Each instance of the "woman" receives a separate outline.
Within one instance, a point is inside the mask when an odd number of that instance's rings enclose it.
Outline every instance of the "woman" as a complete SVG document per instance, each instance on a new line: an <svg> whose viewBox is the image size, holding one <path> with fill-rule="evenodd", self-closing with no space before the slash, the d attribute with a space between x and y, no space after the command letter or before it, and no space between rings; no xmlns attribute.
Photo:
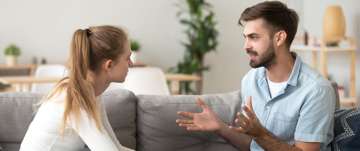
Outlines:
<svg viewBox="0 0 360 151"><path fill-rule="evenodd" d="M41 105L24 138L20 150L33 151L51 150L52 151L65 151L80 150L86 144L92 150L112 151L115 150L132 150L122 146L117 139L109 123L101 97L101 95L112 82L124 82L128 69L133 64L130 59L131 51L129 42L126 34L122 29L112 26L96 26L85 30L79 29L73 35L71 43L69 64L70 70L69 76L62 79L57 84L37 105Z"/></svg>

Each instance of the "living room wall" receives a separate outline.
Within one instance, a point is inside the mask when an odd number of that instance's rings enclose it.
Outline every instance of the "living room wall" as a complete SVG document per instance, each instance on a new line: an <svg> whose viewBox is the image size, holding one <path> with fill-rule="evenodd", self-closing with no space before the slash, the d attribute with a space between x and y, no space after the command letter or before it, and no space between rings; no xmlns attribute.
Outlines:
<svg viewBox="0 0 360 151"><path fill-rule="evenodd" d="M22 49L22 54L19 59L19 63L32 63L34 57L38 57L38 62L45 57L48 63L61 63L66 62L69 53L68 50L72 33L77 29L83 29L89 26L107 24L121 25L127 27L130 34L130 38L137 39L142 45L138 60L162 68L165 72L170 67L175 66L179 60L182 60L184 49L179 43L186 40L186 36L183 32L186 27L180 24L176 14L179 9L173 5L178 0L154 0L150 1L130 0L106 0L102 1L88 0L72 1L68 0L60 1L36 0L30 1L22 0L10 1L0 0L0 48L5 48L8 44L13 43L19 45ZM237 25L238 18L243 10L247 7L260 2L260 0L252 1L227 0L226 2L214 0L208 1L214 5L215 16L219 23L217 27L220 33L219 41L220 43L216 53L209 54L206 59L206 64L211 65L211 70L205 74L204 81L204 89L203 93L215 93L228 92L240 89L241 81L242 78L250 68L248 65L248 57L243 49L244 39L242 35L243 28ZM4 56L0 52L0 64L5 64Z"/></svg>
<svg viewBox="0 0 360 151"><path fill-rule="evenodd" d="M178 0L105 0L101 1L91 0L79 0L75 1L67 0L60 1L38 0L27 1L23 0L0 0L0 47L2 51L10 42L19 45L23 50L18 62L25 64L32 63L34 57L38 57L38 62L45 57L48 63L63 63L67 61L71 35L77 29L83 29L89 26L109 24L126 26L129 31L130 38L137 39L142 45L138 60L162 68L165 72L170 67L175 66L179 60L182 60L184 49L179 42L187 40L183 31L186 28L179 23L179 19L175 17L178 8L173 5ZM215 17L219 23L217 27L220 34L219 39L220 43L215 53L211 53L206 56L205 63L211 66L211 70L204 75L204 86L203 93L223 93L241 89L241 78L250 70L248 56L243 48L245 41L242 35L243 28L237 25L241 12L248 7L263 1L264 0L228 0L224 1L214 0L207 0L214 5ZM281 0L300 13L301 19L300 26L304 27L309 33L321 36L322 32L322 19L326 6L333 3L337 3L343 6L348 28L347 35L359 36L359 11L356 7L360 4L357 0L321 0L316 2L308 0ZM347 86L348 74L334 74L335 72L348 73L347 56L329 56L329 72L339 84ZM311 55L301 54L303 59L311 65ZM0 53L0 64L5 64L4 53ZM360 65L358 60L357 65L357 78L359 74ZM299 28L299 35L303 34L303 29ZM357 93L360 94L360 87L358 87ZM330 60L338 60L336 64ZM360 79L358 78L357 85L359 85ZM356 59L359 60L359 52Z"/></svg>

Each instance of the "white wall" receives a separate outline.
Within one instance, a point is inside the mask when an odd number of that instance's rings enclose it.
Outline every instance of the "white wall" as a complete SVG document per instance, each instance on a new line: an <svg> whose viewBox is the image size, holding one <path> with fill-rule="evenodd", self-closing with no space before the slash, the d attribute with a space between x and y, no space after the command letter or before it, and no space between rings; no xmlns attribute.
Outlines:
<svg viewBox="0 0 360 151"><path fill-rule="evenodd" d="M45 57L49 63L61 63L66 62L69 54L68 50L72 34L76 29L94 25L111 24L122 25L128 28L130 32L130 37L139 40L143 46L139 55L139 61L147 62L151 65L161 67L165 72L169 67L176 66L177 62L183 58L184 48L180 45L180 41L187 41L186 37L183 31L187 28L179 23L179 19L175 17L176 13L179 9L173 5L178 0L154 0L150 1L130 0L106 0L102 1L88 0L72 1L68 0L60 1L38 0L27 1L25 0L0 0L0 48L5 48L8 44L13 43L19 45L22 49L22 54L19 58L19 63L31 63L34 56L40 58ZM214 93L227 92L240 89L241 79L250 68L248 65L248 58L243 49L244 38L242 36L242 32L243 28L237 25L238 18L243 10L247 7L260 2L260 0L248 2L249 1L230 0L226 1L210 0L209 2L213 4L216 15L216 20L220 21L217 27L220 33L219 41L220 43L216 53L212 53L206 56L206 64L211 65L211 71L205 73L204 84L204 93ZM5 59L2 52L0 55L0 64L5 64Z"/></svg>
<svg viewBox="0 0 360 151"><path fill-rule="evenodd" d="M148 62L152 65L155 65L164 68L168 65L175 64L182 55L182 49L177 40L185 38L184 34L182 34L182 28L175 16L177 9L172 4L176 1L162 0L150 1L130 0L105 0L101 1L95 0L79 0L75 1L69 0L58 1L40 0L34 0L30 1L24 0L0 0L0 48L4 48L11 43L15 43L22 48L22 54L19 63L32 63L32 56L45 57L49 63L61 63L67 60L70 42L72 34L76 29L81 28L83 29L89 26L106 24L123 25L129 29L131 38L137 39L143 44L141 60ZM2 53L0 53L0 64L5 64L5 60Z"/></svg>
<svg viewBox="0 0 360 151"><path fill-rule="evenodd" d="M179 23L179 19L175 17L178 8L172 5L178 0L78 0L74 1L70 0L57 1L53 0L0 0L0 48L1 52L9 43L14 43L23 48L19 63L31 63L34 56L41 58L45 57L49 63L62 63L67 61L71 35L76 29L90 26L107 24L122 25L129 29L131 38L137 39L143 46L139 55L139 60L161 68L165 71L170 67L175 66L183 57L184 49L178 42L187 40L183 31L187 28ZM242 35L243 28L237 25L240 15L245 8L258 3L264 0L207 0L214 5L215 18L219 23L217 27L220 33L218 50L207 55L204 63L211 66L211 70L204 75L204 93L224 93L240 89L242 77L250 70L248 57L243 48L245 40ZM359 41L359 11L356 7L360 4L357 0L343 0L340 4L340 0L320 0L316 1L304 0L281 0L300 13L301 19L300 25L304 27L311 34L322 36L322 20L326 5L338 3L343 6L348 28L347 35L355 36ZM335 56L329 56L329 66L332 66L328 70L330 74L337 72L342 74L334 74L335 81L346 86L348 67L346 55ZM359 79L359 71L360 65L358 60L357 65L357 91L360 95ZM304 54L301 58L312 65L311 56ZM4 54L0 52L0 64L5 64ZM298 32L302 35L303 31L301 27ZM339 60L334 64L331 60ZM357 60L360 58L359 53L357 53Z"/></svg>
<svg viewBox="0 0 360 151"><path fill-rule="evenodd" d="M205 58L205 64L210 65L210 71L204 73L204 78L203 93L224 93L241 89L241 81L243 76L251 69L249 65L249 58L246 52L243 48L245 41L243 34L243 27L238 25L238 20L243 10L248 6L250 6L260 2L259 0L255 1L250 1L244 6L245 1L233 0L229 0L225 2L216 0L210 0L209 2L213 4L215 13L216 15L216 19L219 23L217 27L220 35L218 39L220 43L219 44L216 52L209 53Z"/></svg>

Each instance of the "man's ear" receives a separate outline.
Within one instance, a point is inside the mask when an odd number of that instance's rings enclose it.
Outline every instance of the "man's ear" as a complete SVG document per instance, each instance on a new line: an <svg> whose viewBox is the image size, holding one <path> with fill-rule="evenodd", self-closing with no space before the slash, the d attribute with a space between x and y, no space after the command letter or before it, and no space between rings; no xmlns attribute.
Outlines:
<svg viewBox="0 0 360 151"><path fill-rule="evenodd" d="M275 34L276 46L278 46L278 47L282 45L282 43L283 45L285 41L287 37L287 36L286 32L283 30L281 30Z"/></svg>
<svg viewBox="0 0 360 151"><path fill-rule="evenodd" d="M114 62L111 60L107 60L104 65L106 71L109 72L111 71L114 65Z"/></svg>

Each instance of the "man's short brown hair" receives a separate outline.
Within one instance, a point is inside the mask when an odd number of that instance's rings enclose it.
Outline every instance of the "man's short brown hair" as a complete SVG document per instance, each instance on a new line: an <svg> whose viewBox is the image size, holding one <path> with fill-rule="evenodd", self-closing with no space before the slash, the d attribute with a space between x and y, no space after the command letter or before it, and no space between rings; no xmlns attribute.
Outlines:
<svg viewBox="0 0 360 151"><path fill-rule="evenodd" d="M296 33L299 20L299 16L297 14L293 9L289 9L284 3L277 1L266 1L245 9L240 18L238 22L239 25L243 26L241 22L242 21L249 21L254 20L259 18L263 18L264 22L263 25L267 30L268 28L270 38L272 38L277 31L283 30L286 32L287 36L285 43L287 47L288 48L289 48L293 41Z"/></svg>

